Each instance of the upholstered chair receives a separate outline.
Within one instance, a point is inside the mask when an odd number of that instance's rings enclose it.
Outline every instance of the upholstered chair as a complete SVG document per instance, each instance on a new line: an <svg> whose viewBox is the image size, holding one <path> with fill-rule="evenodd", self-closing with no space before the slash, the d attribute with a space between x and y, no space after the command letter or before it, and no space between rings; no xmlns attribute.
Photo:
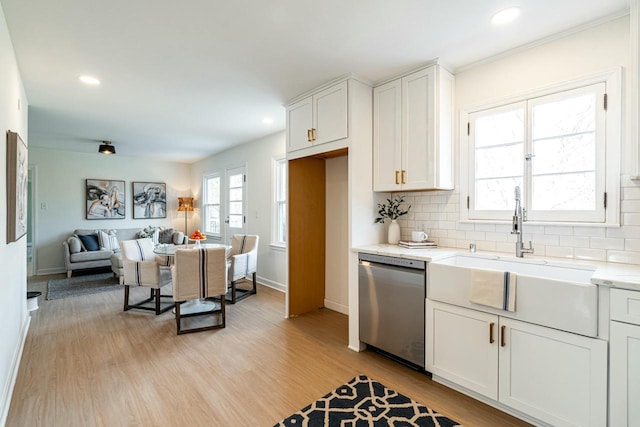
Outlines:
<svg viewBox="0 0 640 427"><path fill-rule="evenodd" d="M160 314L174 307L173 299L170 304L161 304L161 297L172 298L172 295L161 295L161 287L171 284L171 273L170 269L162 267L158 261L162 261L166 262L163 257L157 257L153 250L153 244L152 240L148 238L142 239L121 241L120 245L122 257L124 279L123 283L125 287L124 306L124 312L133 308L154 311L156 315ZM130 286L142 286L150 288L150 297L144 300L134 304L129 303ZM153 308L146 304L152 301L156 301Z"/></svg>
<svg viewBox="0 0 640 427"><path fill-rule="evenodd" d="M174 263L172 268L173 284L173 297L176 303L175 315L177 334L181 334L226 327L225 295L228 287L227 275L226 252L225 246L216 248L182 249L176 250ZM191 319L197 315L199 319Z"/></svg>
<svg viewBox="0 0 640 427"><path fill-rule="evenodd" d="M253 294L256 294L256 278L258 251L259 236L255 235L233 235L231 241L232 245L228 257L229 265L230 294L226 300L233 304ZM245 289L237 288L236 283L239 279L248 278L251 276L252 284L252 289Z"/></svg>

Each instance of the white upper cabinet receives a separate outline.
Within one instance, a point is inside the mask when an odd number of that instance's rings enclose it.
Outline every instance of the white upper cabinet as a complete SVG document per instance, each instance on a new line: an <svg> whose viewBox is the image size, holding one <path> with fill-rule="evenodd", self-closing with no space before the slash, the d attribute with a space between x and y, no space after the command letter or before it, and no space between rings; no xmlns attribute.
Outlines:
<svg viewBox="0 0 640 427"><path fill-rule="evenodd" d="M287 106L287 151L293 151L346 138L348 137L348 108L347 100L348 90L347 81L343 81Z"/></svg>
<svg viewBox="0 0 640 427"><path fill-rule="evenodd" d="M453 84L454 80L452 75L437 64L374 88L374 191L426 190L431 189L453 189L452 144Z"/></svg>

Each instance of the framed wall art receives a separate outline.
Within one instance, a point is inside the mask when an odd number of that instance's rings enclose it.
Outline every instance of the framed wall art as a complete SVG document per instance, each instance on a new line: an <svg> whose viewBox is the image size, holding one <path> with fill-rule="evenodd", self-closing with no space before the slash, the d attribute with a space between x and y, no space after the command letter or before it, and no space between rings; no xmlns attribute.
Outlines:
<svg viewBox="0 0 640 427"><path fill-rule="evenodd" d="M7 131L7 180L7 243L15 242L25 235L27 230L27 203L28 169L27 157L28 151L26 145L18 134L11 131Z"/></svg>
<svg viewBox="0 0 640 427"><path fill-rule="evenodd" d="M166 183L142 182L132 182L133 198L133 219L166 218Z"/></svg>
<svg viewBox="0 0 640 427"><path fill-rule="evenodd" d="M125 219L125 181L114 180L86 179L86 219L90 220L101 219Z"/></svg>

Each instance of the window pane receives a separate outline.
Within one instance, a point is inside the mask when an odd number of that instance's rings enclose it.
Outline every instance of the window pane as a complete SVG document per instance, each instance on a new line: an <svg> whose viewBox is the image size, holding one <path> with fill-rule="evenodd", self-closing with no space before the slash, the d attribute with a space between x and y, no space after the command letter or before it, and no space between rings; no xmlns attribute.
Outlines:
<svg viewBox="0 0 640 427"><path fill-rule="evenodd" d="M476 179L489 178L522 176L523 171L523 143L517 143L519 144L477 149L475 158L476 166L475 175Z"/></svg>
<svg viewBox="0 0 640 427"><path fill-rule="evenodd" d="M243 181L243 174L238 174L234 175L230 175L229 180L229 188L231 188L242 187Z"/></svg>
<svg viewBox="0 0 640 427"><path fill-rule="evenodd" d="M286 160L282 160L277 163L277 182L276 195L277 201L284 201L286 197L287 167Z"/></svg>
<svg viewBox="0 0 640 427"><path fill-rule="evenodd" d="M586 93L547 103L535 105L533 109L533 123L532 127L533 135L533 140L537 139L588 132L593 132L595 129L595 110L596 100L595 93Z"/></svg>
<svg viewBox="0 0 640 427"><path fill-rule="evenodd" d="M243 204L240 200L240 202L230 202L229 205L229 213L232 214L238 215L242 215L242 210Z"/></svg>
<svg viewBox="0 0 640 427"><path fill-rule="evenodd" d="M214 204L218 204L220 201L220 177L211 178L207 179L206 184L207 184L206 189L206 195L207 199L206 199L205 203Z"/></svg>
<svg viewBox="0 0 640 427"><path fill-rule="evenodd" d="M565 172L594 171L596 162L596 150L595 137L594 133L588 133L579 135L538 141L534 141L534 151L535 157L533 158L532 171L533 175Z"/></svg>
<svg viewBox="0 0 640 427"><path fill-rule="evenodd" d="M475 148L524 141L524 110L520 108L513 110L500 112L495 114L487 115L478 118L475 122Z"/></svg>
<svg viewBox="0 0 640 427"><path fill-rule="evenodd" d="M515 208L514 195L514 190L516 186L522 187L522 178L509 178L495 179L477 180L475 184L476 189L475 210L486 210L490 211L503 210L511 210Z"/></svg>
<svg viewBox="0 0 640 427"><path fill-rule="evenodd" d="M234 228L242 228L243 224L243 216L241 215L229 215L229 227Z"/></svg>
<svg viewBox="0 0 640 427"><path fill-rule="evenodd" d="M230 189L229 192L229 200L232 201L241 201L243 200L242 195L242 188L237 188L235 189Z"/></svg>
<svg viewBox="0 0 640 427"><path fill-rule="evenodd" d="M278 242L282 243L286 242L286 203L279 203L278 210Z"/></svg>
<svg viewBox="0 0 640 427"><path fill-rule="evenodd" d="M594 210L596 206L595 193L596 180L594 171L585 173L566 174L556 175L548 175L533 177L532 184L533 188L532 195L532 208L535 210L548 210L552 211L575 210Z"/></svg>
<svg viewBox="0 0 640 427"><path fill-rule="evenodd" d="M206 207L205 228L205 232L213 233L218 234L220 233L220 209L219 205L211 205Z"/></svg>

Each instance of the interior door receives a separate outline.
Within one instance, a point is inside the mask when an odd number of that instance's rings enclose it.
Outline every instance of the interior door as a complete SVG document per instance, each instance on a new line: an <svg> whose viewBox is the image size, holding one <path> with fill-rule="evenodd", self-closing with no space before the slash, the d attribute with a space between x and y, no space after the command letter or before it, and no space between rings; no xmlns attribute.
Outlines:
<svg viewBox="0 0 640 427"><path fill-rule="evenodd" d="M225 230L225 241L230 242L232 235L237 234L246 234L246 165L237 167L226 170L226 207Z"/></svg>

